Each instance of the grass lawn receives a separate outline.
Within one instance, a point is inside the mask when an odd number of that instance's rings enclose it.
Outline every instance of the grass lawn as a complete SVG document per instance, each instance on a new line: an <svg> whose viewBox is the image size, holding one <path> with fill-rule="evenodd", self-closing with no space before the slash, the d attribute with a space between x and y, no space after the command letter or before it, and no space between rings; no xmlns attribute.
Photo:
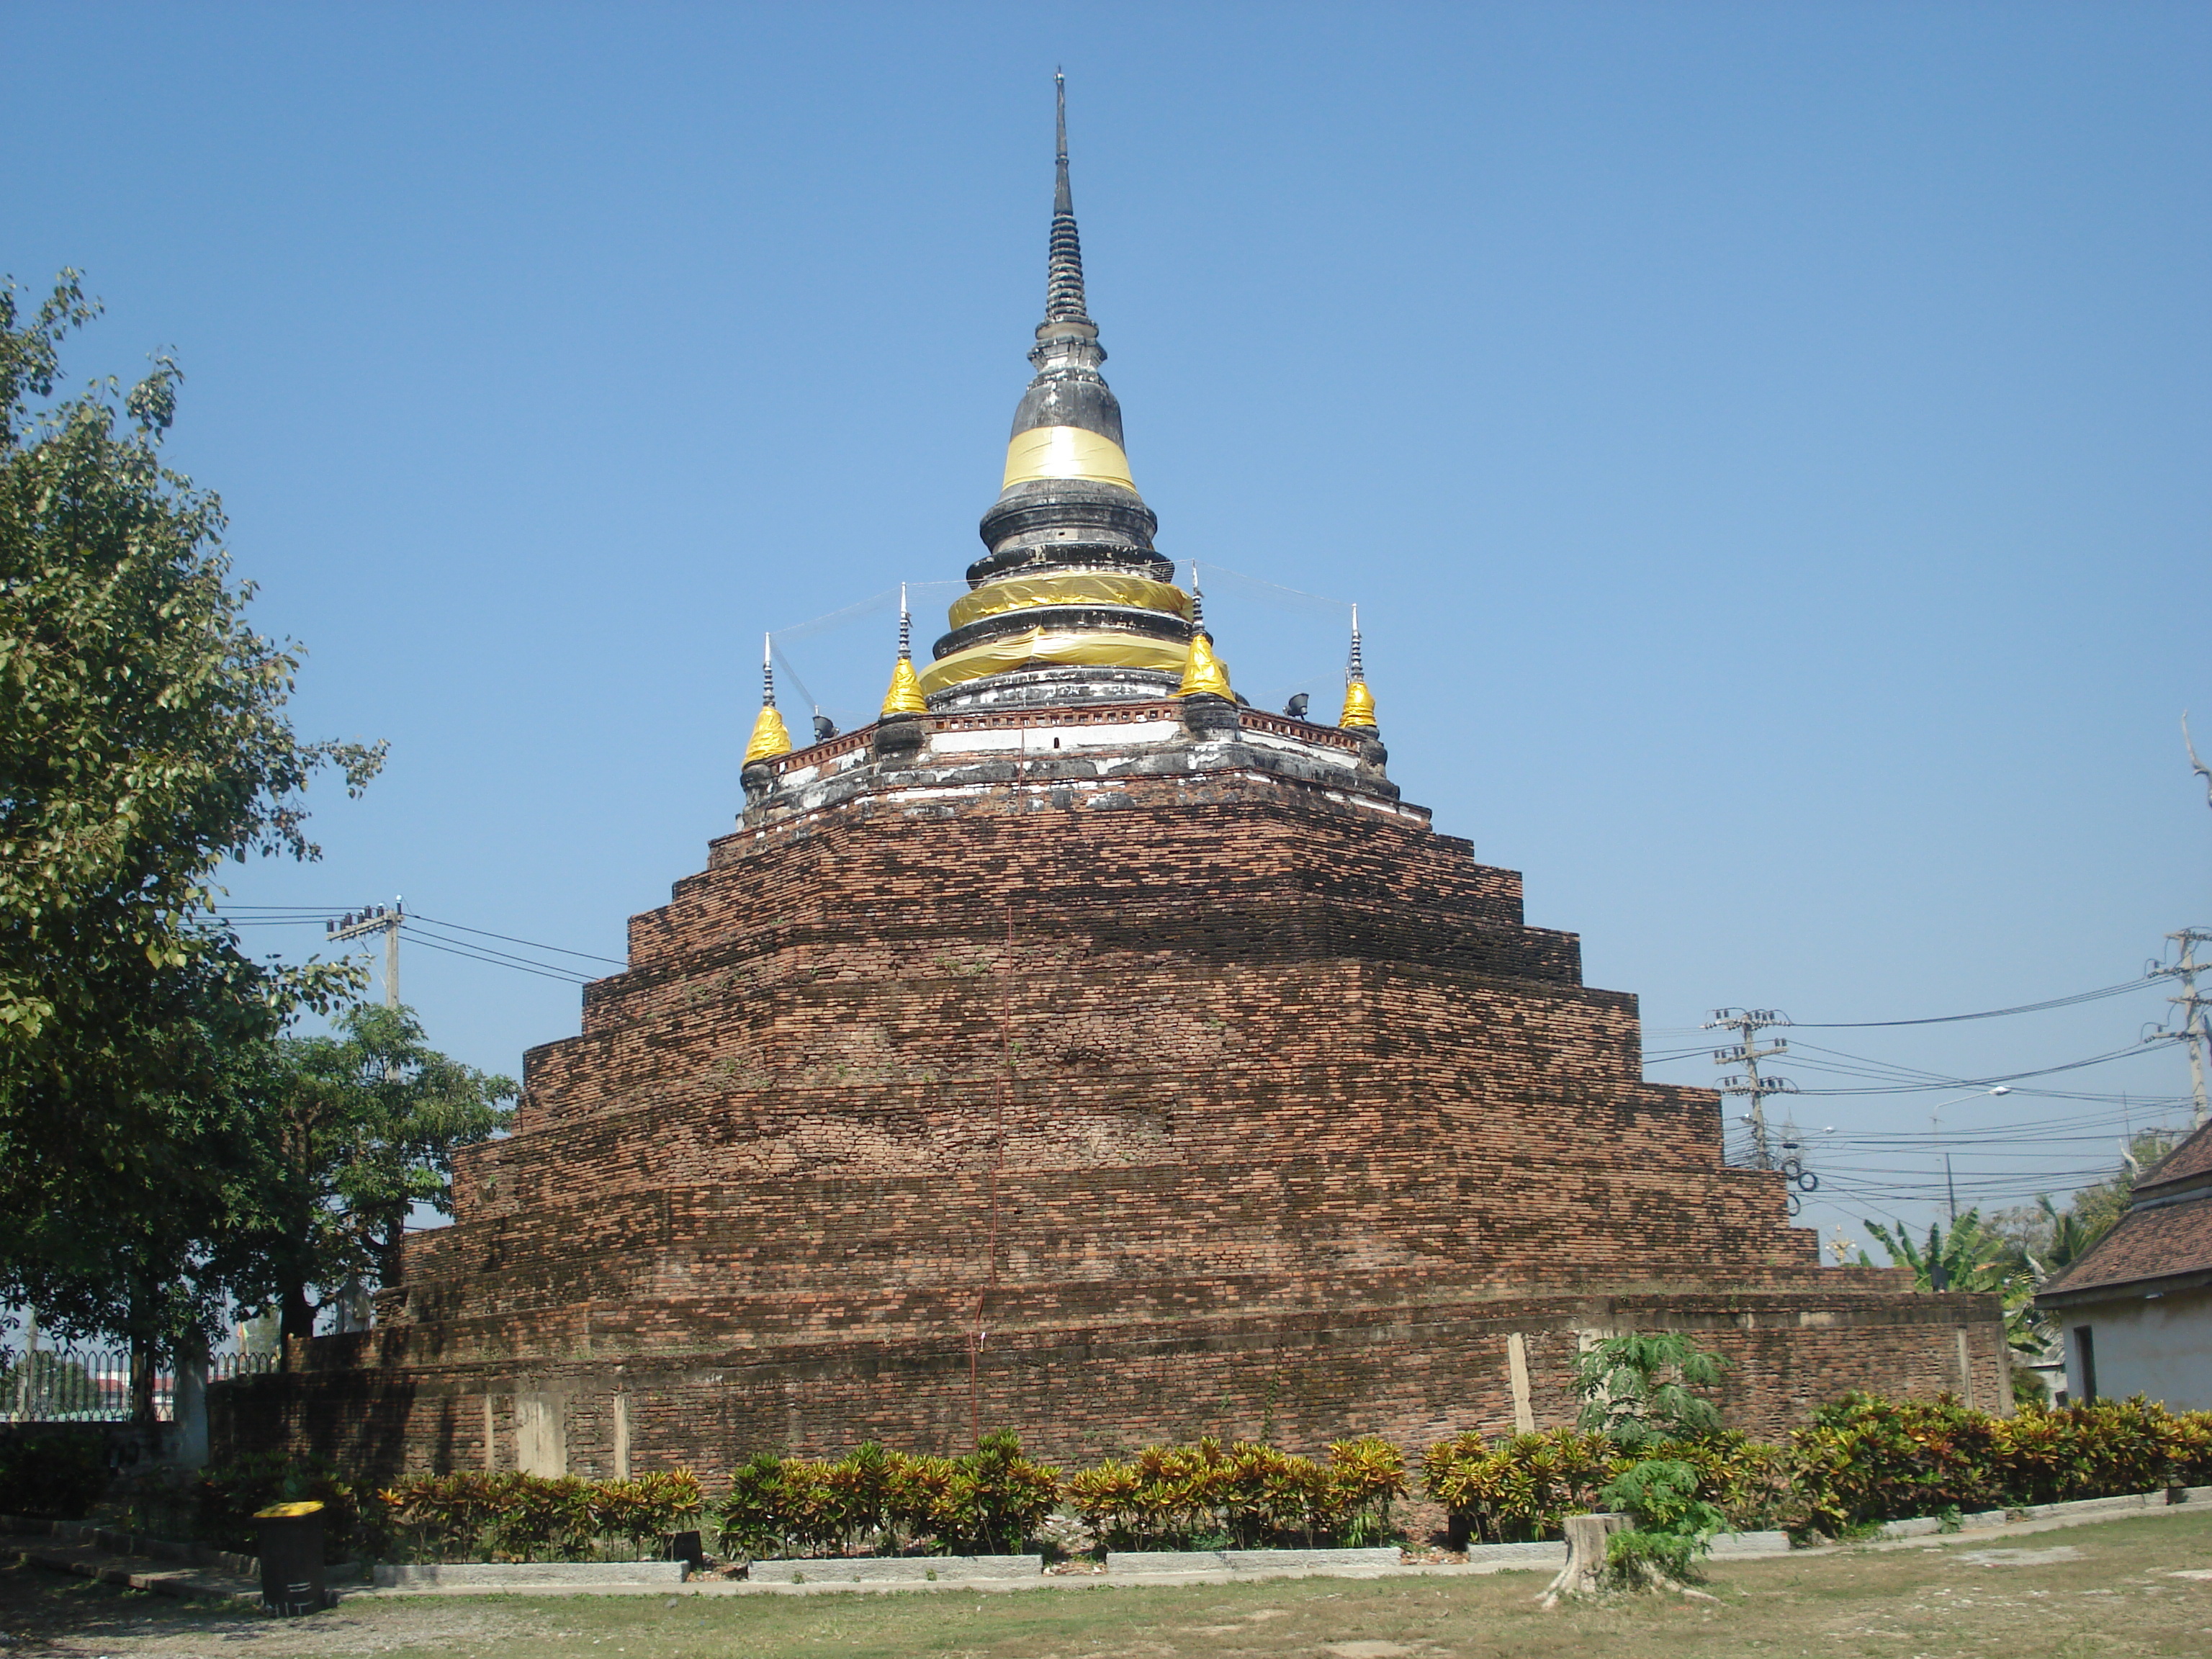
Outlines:
<svg viewBox="0 0 2212 1659"><path fill-rule="evenodd" d="M811 1656L1002 1659L1289 1659L1560 1658L1585 1653L1615 1659L1730 1659L1734 1656L1815 1656L1821 1659L2212 1655L2212 1516L2123 1520L1994 1541L1714 1565L1710 1582L1719 1605L1634 1597L1542 1614L1533 1604L1547 1576L1527 1572L1454 1579L1301 1580L1230 1586L761 1597L440 1597L354 1602L317 1618L288 1621L120 1591L29 1568L0 1571L0 1650L8 1659L216 1656L522 1656L522 1659L773 1659Z"/></svg>

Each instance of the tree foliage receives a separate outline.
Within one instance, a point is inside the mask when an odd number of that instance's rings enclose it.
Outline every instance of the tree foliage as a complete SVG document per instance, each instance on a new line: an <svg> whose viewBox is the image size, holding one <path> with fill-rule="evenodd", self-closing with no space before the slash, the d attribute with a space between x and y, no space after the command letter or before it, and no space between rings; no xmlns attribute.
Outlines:
<svg viewBox="0 0 2212 1659"><path fill-rule="evenodd" d="M238 1275L246 1300L276 1306L284 1337L310 1335L319 1308L350 1285L388 1281L408 1217L418 1203L450 1216L452 1155L457 1148L483 1141L507 1126L517 1086L511 1079L477 1071L430 1048L414 1014L406 1009L360 1005L341 1015L328 1035L283 1039L258 1114L252 1180L257 1206L244 1241L253 1263Z"/></svg>
<svg viewBox="0 0 2212 1659"><path fill-rule="evenodd" d="M57 398L63 342L98 313L70 271L26 319L11 284L0 292L0 1289L52 1307L60 1322L129 1334L135 1346L204 1310L170 1305L180 1283L210 1294L208 1241L240 1199L227 1172L258 1062L290 1012L331 1005L360 981L345 963L285 969L251 960L215 913L222 865L266 854L313 860L301 793L316 772L333 767L356 793L381 765L382 745L301 740L286 714L298 657L247 624L252 585L232 580L220 501L160 462L182 375L165 356L127 393L111 380Z"/></svg>
<svg viewBox="0 0 2212 1659"><path fill-rule="evenodd" d="M1602 1339L1578 1355L1576 1385L1583 1402L1577 1425L1584 1435L1606 1435L1615 1446L1632 1452L1648 1443L1692 1440L1721 1429L1718 1408L1692 1390L1720 1385L1724 1362L1677 1333L1632 1333Z"/></svg>

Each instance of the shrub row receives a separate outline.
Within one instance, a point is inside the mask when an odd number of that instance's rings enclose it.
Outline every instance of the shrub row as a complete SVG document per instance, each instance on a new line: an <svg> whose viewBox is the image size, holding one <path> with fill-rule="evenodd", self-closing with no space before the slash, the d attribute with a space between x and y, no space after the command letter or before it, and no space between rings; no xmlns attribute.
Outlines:
<svg viewBox="0 0 2212 1659"><path fill-rule="evenodd" d="M602 1555L605 1542L621 1540L638 1559L648 1551L664 1555L673 1535L700 1513L703 1504L700 1483L691 1471L683 1469L611 1481L475 1472L415 1477L375 1492L364 1508L363 1524L375 1539L378 1553L416 1561L495 1559L589 1559Z"/></svg>
<svg viewBox="0 0 2212 1659"><path fill-rule="evenodd" d="M1431 1446L1421 1462L1422 1490L1450 1515L1455 1541L1513 1541L1559 1536L1565 1516L1607 1506L1601 1493L1640 1464L1666 1460L1695 1470L1696 1491L1678 1496L1717 1509L1731 1528L1841 1534L1890 1519L2132 1493L2166 1486L2212 1485L2212 1412L2173 1413L2139 1398L1995 1417L1948 1401L1914 1402L1856 1394L1822 1408L1780 1446L1717 1430L1653 1443L1567 1428L1497 1439L1467 1433ZM908 1455L870 1443L836 1461L759 1455L733 1472L728 1494L712 1507L723 1553L737 1556L907 1550L986 1554L1021 1550L1054 1508L1065 1506L1106 1547L1124 1549L1376 1544L1395 1539L1391 1506L1408 1488L1404 1453L1379 1438L1339 1442L1319 1461L1246 1441L1159 1446L1067 1475L1023 1456L1017 1436L1001 1430L962 1458ZM608 1481L474 1473L416 1477L362 1496L330 1468L270 1455L246 1459L193 1479L143 1481L133 1498L140 1529L252 1550L254 1511L271 1503L309 1497L326 1504L333 1559L356 1552L410 1559L596 1558L620 1541L634 1553L659 1553L707 1511L699 1481L687 1470ZM0 1495L35 1513L82 1514L106 1478L96 1443L55 1436L0 1448Z"/></svg>
<svg viewBox="0 0 2212 1659"><path fill-rule="evenodd" d="M1473 1433L1432 1446L1423 1461L1425 1492L1450 1513L1457 1538L1504 1542L1558 1535L1564 1516L1600 1509L1599 1492L1642 1459L1678 1460L1698 1471L1697 1498L1715 1506L1735 1529L1778 1528L1839 1535L1885 1520L2118 1495L2170 1486L2212 1484L2212 1412L2174 1413L2140 1398L2050 1410L2028 1406L2012 1417L1995 1417L1949 1401L1898 1401L1856 1393L1822 1408L1783 1446L1755 1443L1731 1431L1638 1448L1632 1455L1606 1436L1562 1429L1491 1442Z"/></svg>
<svg viewBox="0 0 2212 1659"><path fill-rule="evenodd" d="M1070 1508L1108 1547L1119 1549L1247 1548L1287 1545L1364 1547L1394 1539L1390 1504L1406 1491L1407 1468L1403 1452L1387 1441L1369 1437L1332 1444L1324 1463L1260 1443L1203 1439L1193 1445L1148 1448L1128 1462L1111 1461L1070 1477L1064 1485Z"/></svg>
<svg viewBox="0 0 2212 1659"><path fill-rule="evenodd" d="M375 1548L379 1540L373 1514L366 1516L356 1488L331 1466L319 1460L295 1461L279 1452L254 1454L206 1471L180 1486L157 1474L137 1483L132 1498L135 1528L158 1535L178 1536L174 1523L163 1524L164 1516L183 1516L190 1537L222 1548L251 1553L258 1549L256 1512L280 1502L316 1501L325 1505L325 1542L327 1559L334 1562L350 1559L362 1548Z"/></svg>
<svg viewBox="0 0 2212 1659"><path fill-rule="evenodd" d="M1903 1402L1856 1394L1816 1411L1810 1425L1793 1434L1789 1453L1792 1474L1808 1504L1814 1525L1832 1533L1887 1519L2126 1494L2167 1486L2212 1485L2212 1411L2172 1413L2141 1398L2100 1401L2055 1410L2026 1408L2010 1418L1996 1417L1950 1402Z"/></svg>
<svg viewBox="0 0 2212 1659"><path fill-rule="evenodd" d="M1995 1417L1946 1401L1910 1403L1856 1394L1825 1407L1780 1446L1723 1430L1631 1447L1611 1435L1562 1429L1496 1439L1466 1433L1431 1447L1421 1462L1422 1491L1450 1514L1455 1541L1518 1541L1559 1536L1565 1516L1605 1508L1604 1490L1655 1459L1695 1471L1695 1490L1679 1498L1717 1510L1730 1528L1840 1534L1893 1518L2212 1483L2212 1413L2172 1413L2138 1399ZM712 1508L722 1553L740 1557L905 1551L989 1554L1020 1551L1054 1507L1065 1506L1107 1547L1121 1549L1373 1545L1395 1540L1391 1505L1408 1491L1407 1458L1397 1446L1374 1437L1337 1443L1318 1461L1247 1441L1159 1446L1069 1474L1026 1458L1014 1433L1000 1430L962 1458L909 1455L869 1443L837 1461L758 1455L733 1472L729 1493ZM412 1556L590 1554L595 1538L658 1545L703 1510L697 1480L681 1472L613 1483L477 1474L420 1478L375 1494L363 1526Z"/></svg>
<svg viewBox="0 0 2212 1659"><path fill-rule="evenodd" d="M847 1551L858 1545L887 1555L919 1543L945 1553L1009 1553L1019 1551L1059 1498L1060 1472L1024 1457L1013 1431L999 1431L985 1435L976 1451L959 1458L909 1455L867 1443L837 1462L759 1455L733 1472L731 1492L716 1510L723 1553L754 1558Z"/></svg>

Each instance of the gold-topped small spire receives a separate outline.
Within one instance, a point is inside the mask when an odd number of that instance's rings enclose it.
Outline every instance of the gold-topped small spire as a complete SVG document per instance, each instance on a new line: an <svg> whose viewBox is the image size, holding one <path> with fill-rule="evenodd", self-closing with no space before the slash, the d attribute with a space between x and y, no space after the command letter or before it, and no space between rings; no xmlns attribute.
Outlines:
<svg viewBox="0 0 2212 1659"><path fill-rule="evenodd" d="M1203 598L1199 584L1197 566L1194 561L1192 568L1191 612L1193 629L1188 659L1176 696L1210 695L1230 700L1234 699L1227 667L1213 653L1210 635L1203 619Z"/></svg>
<svg viewBox="0 0 2212 1659"><path fill-rule="evenodd" d="M763 635L763 704L744 751L744 764L747 765L792 753L793 746L789 733L775 706L771 638Z"/></svg>
<svg viewBox="0 0 2212 1659"><path fill-rule="evenodd" d="M927 705L911 657L911 621L908 606L906 585L902 583L900 592L900 615L897 656L890 686L880 710L884 717L926 714Z"/></svg>
<svg viewBox="0 0 2212 1659"><path fill-rule="evenodd" d="M1364 680L1361 637L1356 604L1352 606L1350 654L1346 674L1346 689L1340 726L1347 729L1371 731L1378 729L1374 696Z"/></svg>

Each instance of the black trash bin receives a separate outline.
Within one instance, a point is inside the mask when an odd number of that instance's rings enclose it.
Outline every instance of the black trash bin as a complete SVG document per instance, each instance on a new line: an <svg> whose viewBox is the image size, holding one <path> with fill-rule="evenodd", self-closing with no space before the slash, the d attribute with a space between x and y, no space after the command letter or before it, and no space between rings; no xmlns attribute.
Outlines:
<svg viewBox="0 0 2212 1659"><path fill-rule="evenodd" d="M283 1616L299 1616L322 1611L327 1605L324 1569L325 1528L324 1504L317 1501L280 1504L257 1512L262 1594L265 1608Z"/></svg>

